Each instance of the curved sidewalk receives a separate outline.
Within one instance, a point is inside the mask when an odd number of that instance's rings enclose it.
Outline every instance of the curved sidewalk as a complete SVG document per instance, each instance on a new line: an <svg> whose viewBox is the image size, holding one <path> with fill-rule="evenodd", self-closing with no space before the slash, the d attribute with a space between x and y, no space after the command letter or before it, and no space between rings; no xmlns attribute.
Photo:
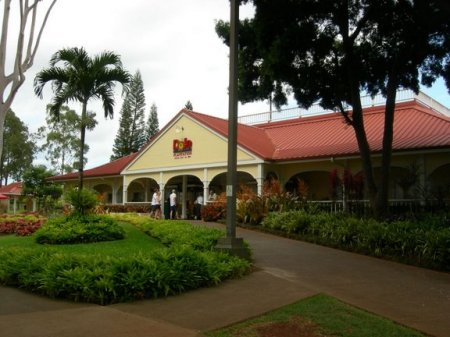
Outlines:
<svg viewBox="0 0 450 337"><path fill-rule="evenodd" d="M5 337L62 337L89 336L94 337L147 336L198 336L203 332L250 318L320 292L326 293L349 303L437 337L450 337L450 274L431 271L381 260L238 228L237 235L248 241L253 248L256 271L242 279L229 281L217 287L196 290L176 297L112 305L105 307L56 301L26 293L15 289L0 287L0 336ZM223 227L216 224L206 224L208 226Z"/></svg>

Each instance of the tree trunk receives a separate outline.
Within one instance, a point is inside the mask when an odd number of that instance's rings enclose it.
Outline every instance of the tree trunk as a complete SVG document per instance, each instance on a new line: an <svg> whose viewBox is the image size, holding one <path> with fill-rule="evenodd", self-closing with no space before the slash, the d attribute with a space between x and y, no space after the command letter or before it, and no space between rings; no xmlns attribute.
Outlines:
<svg viewBox="0 0 450 337"><path fill-rule="evenodd" d="M82 109L81 124L80 122L81 127L80 144L79 165L79 190L80 192L83 188L83 184L84 166L84 157L85 137L86 125L87 105L87 101L82 102Z"/></svg>
<svg viewBox="0 0 450 337"><path fill-rule="evenodd" d="M379 191L375 212L375 216L379 218L385 217L388 213L389 189L390 172L392 156L393 132L394 117L397 86L397 78L394 70L390 74L387 86L387 93L386 98L384 128L382 153L381 176L380 193Z"/></svg>

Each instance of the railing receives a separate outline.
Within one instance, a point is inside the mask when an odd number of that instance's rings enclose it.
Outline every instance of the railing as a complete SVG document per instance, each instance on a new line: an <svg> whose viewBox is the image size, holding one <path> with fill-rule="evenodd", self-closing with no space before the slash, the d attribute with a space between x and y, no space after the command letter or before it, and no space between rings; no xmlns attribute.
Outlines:
<svg viewBox="0 0 450 337"><path fill-rule="evenodd" d="M318 104L314 104L308 109L297 107L260 113L242 116L238 118L239 123L251 125L265 123L311 116L325 114L335 112L332 110L325 110ZM434 110L446 116L450 117L450 109L435 100L421 91L417 96L412 90L398 90L396 98L396 102L398 103L416 100L417 101ZM373 97L368 95L360 97L363 108L385 105L387 99L380 94Z"/></svg>
<svg viewBox="0 0 450 337"><path fill-rule="evenodd" d="M398 215L408 213L432 212L446 210L450 207L450 199L440 200L406 199L391 199L388 206L390 213ZM371 208L369 200L350 200L345 202L348 212L360 215L365 215L370 214ZM344 202L341 200L332 201L331 199L326 201L308 201L309 204L318 205L320 210L332 213L344 212Z"/></svg>

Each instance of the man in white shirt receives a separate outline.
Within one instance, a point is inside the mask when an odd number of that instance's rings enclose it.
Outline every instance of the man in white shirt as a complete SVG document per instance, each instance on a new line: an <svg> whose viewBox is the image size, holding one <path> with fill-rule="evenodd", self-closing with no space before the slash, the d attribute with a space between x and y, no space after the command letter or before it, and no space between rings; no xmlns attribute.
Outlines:
<svg viewBox="0 0 450 337"><path fill-rule="evenodd" d="M177 198L176 191L174 188L169 196L170 210L170 219L176 219L177 217Z"/></svg>
<svg viewBox="0 0 450 337"><path fill-rule="evenodd" d="M195 199L194 206L194 215L195 219L200 220L201 218L201 209L203 205L203 197L201 193L199 193L196 200Z"/></svg>
<svg viewBox="0 0 450 337"><path fill-rule="evenodd" d="M154 217L155 219L159 219L161 215L161 199L160 192L157 188L153 194L151 204L151 217Z"/></svg>

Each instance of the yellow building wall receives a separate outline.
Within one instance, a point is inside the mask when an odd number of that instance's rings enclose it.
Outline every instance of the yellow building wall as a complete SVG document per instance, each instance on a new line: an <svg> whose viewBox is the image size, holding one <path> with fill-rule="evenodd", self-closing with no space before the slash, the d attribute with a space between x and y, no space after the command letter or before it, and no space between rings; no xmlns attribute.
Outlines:
<svg viewBox="0 0 450 337"><path fill-rule="evenodd" d="M131 174L135 171L158 169L163 169L165 170L182 166L191 166L223 163L227 161L227 140L219 136L190 118L186 116L182 115L180 119L176 121L152 144L145 150L127 170L127 174ZM185 139L192 142L192 154L185 156L176 157L173 150L174 140L182 141ZM256 158L241 150L238 150L238 161L249 161L254 160Z"/></svg>

